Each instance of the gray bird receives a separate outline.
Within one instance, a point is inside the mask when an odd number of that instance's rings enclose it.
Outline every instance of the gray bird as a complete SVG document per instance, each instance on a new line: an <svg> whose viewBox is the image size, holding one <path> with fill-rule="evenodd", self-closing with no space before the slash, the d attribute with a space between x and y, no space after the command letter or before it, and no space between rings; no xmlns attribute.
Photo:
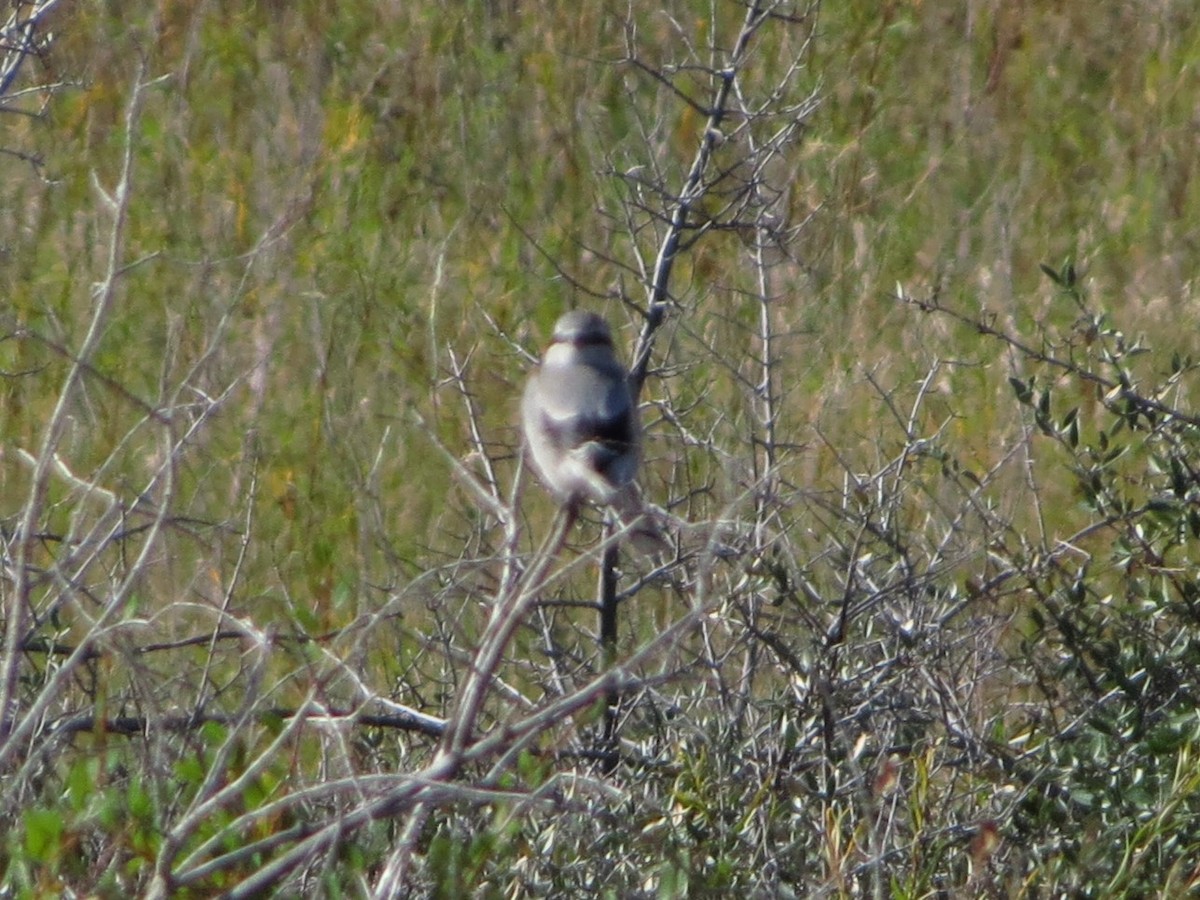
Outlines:
<svg viewBox="0 0 1200 900"><path fill-rule="evenodd" d="M637 410L628 386L626 372L615 355L610 328L605 320L592 312L572 311L559 318L539 369L531 376L522 399L522 423L529 456L537 475L565 506L585 501L613 508L626 525L633 522L644 512L634 481L640 459L641 436ZM644 520L634 527L634 536L644 546L647 540L663 541Z"/></svg>

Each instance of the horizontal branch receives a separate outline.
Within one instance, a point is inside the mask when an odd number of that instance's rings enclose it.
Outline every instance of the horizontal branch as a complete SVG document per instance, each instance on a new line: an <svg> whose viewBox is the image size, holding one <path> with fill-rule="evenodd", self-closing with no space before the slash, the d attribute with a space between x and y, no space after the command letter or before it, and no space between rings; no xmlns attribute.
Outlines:
<svg viewBox="0 0 1200 900"><path fill-rule="evenodd" d="M215 641L227 641L247 638L247 632L239 629L226 629L211 633L197 635L172 641L158 642L132 648L128 651L138 655L186 648L194 646L206 646ZM20 645L23 652L66 657L76 652L77 645L59 642L40 637L29 637ZM294 644L298 645L327 643L352 630L354 626L318 635L270 635L267 641L272 645ZM109 656L113 652L105 648L87 647L82 652L81 661L89 662Z"/></svg>
<svg viewBox="0 0 1200 900"><path fill-rule="evenodd" d="M148 735L154 732L166 732L177 733L194 731L207 724L236 725L244 721L243 717L235 714L207 713L156 717L132 716L98 717L86 713L67 717L52 724L48 730L53 734L73 734L96 733L130 736ZM368 714L348 710L332 709L317 715L306 714L305 719L315 725L332 725L350 724L355 726L385 728L422 733L434 737L440 737L444 730L444 720L415 711L382 714ZM261 724L294 718L298 711L291 709L274 707L256 714L255 720Z"/></svg>

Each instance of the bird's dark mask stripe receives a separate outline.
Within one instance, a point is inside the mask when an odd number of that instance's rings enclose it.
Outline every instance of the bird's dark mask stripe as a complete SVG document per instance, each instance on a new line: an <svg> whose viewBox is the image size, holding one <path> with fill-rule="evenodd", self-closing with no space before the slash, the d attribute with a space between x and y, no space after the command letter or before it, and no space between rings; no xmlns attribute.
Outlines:
<svg viewBox="0 0 1200 900"><path fill-rule="evenodd" d="M591 346L611 346L611 339L603 335L596 335L587 334L579 336L574 336L563 341L578 347Z"/></svg>

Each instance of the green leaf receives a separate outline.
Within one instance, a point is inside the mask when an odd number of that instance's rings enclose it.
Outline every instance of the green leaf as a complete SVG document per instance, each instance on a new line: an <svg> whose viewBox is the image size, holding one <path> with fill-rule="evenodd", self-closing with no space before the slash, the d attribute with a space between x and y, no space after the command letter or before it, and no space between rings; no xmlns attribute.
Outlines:
<svg viewBox="0 0 1200 900"><path fill-rule="evenodd" d="M1031 402L1032 396L1032 382L1028 383L1016 377L1010 376L1009 383L1013 388L1017 398L1020 403L1027 405Z"/></svg>
<svg viewBox="0 0 1200 900"><path fill-rule="evenodd" d="M1063 287L1063 282L1058 272L1050 266L1044 263L1039 263L1039 267L1043 273L1058 285Z"/></svg>
<svg viewBox="0 0 1200 900"><path fill-rule="evenodd" d="M154 814L154 801L152 796L143 785L140 780L132 779L126 792L126 799L129 812L131 816L139 820L148 822L153 820Z"/></svg>
<svg viewBox="0 0 1200 900"><path fill-rule="evenodd" d="M182 784L198 786L203 782L207 772L201 760L196 755L189 755L178 761L175 766L176 779Z"/></svg>
<svg viewBox="0 0 1200 900"><path fill-rule="evenodd" d="M32 808L24 813L25 835L24 843L26 852L33 860L40 862L49 862L59 855L61 848L61 840L64 829L64 824L61 813L55 810Z"/></svg>
<svg viewBox="0 0 1200 900"><path fill-rule="evenodd" d="M99 760L92 758L82 758L75 761L67 775L66 784L66 791L68 802L73 810L80 812L85 808L95 789L95 776L98 769Z"/></svg>

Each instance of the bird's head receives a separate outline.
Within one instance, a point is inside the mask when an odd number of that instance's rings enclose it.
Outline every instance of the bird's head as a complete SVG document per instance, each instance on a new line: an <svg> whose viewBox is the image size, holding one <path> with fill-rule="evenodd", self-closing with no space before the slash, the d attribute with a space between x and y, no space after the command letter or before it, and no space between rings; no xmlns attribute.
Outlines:
<svg viewBox="0 0 1200 900"><path fill-rule="evenodd" d="M550 346L546 351L545 363L610 360L614 357L612 334L608 323L600 316L591 312L577 310L566 313L558 319L554 327Z"/></svg>

